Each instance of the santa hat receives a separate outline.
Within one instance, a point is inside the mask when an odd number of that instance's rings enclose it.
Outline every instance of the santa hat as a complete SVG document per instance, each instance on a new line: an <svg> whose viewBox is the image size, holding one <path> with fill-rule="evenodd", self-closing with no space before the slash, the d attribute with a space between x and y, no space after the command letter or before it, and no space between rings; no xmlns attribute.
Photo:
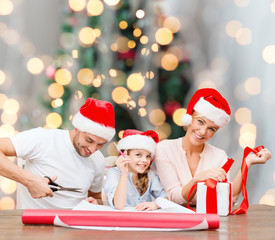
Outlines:
<svg viewBox="0 0 275 240"><path fill-rule="evenodd" d="M111 103L104 101L91 98L88 98L85 103L75 115L71 124L80 131L89 133L105 139L109 141L112 139L115 134L115 115L113 107Z"/></svg>
<svg viewBox="0 0 275 240"><path fill-rule="evenodd" d="M156 144L159 142L159 138L157 133L151 130L144 132L133 129L127 129L129 130L125 130L123 134L123 138L118 142L117 147L122 150L135 149L143 149L149 151L153 157L155 153Z"/></svg>
<svg viewBox="0 0 275 240"><path fill-rule="evenodd" d="M188 105L186 114L182 116L181 122L182 120L183 125L187 126L192 123L192 115L193 111L198 112L202 116L214 122L217 126L222 127L226 125L229 121L231 112L230 108L227 102L217 90L210 88L203 88L195 92Z"/></svg>

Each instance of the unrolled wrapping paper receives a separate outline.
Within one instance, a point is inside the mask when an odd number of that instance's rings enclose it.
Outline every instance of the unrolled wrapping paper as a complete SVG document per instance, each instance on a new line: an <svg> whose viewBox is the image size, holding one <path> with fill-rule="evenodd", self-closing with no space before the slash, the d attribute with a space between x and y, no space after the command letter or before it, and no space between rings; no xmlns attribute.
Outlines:
<svg viewBox="0 0 275 240"><path fill-rule="evenodd" d="M23 211L22 220L23 224L50 224L52 225L56 223L61 226L84 227L115 227L115 230L120 230L117 228L133 228L156 230L156 231L169 230L173 231L178 230L216 229L219 228L219 216L216 214L207 214L185 213L155 212L137 212L115 211L86 211L64 210L27 209Z"/></svg>
<svg viewBox="0 0 275 240"><path fill-rule="evenodd" d="M222 182L217 183L217 185L214 189L215 193L214 194L215 199L207 198L207 191L211 190L213 191L214 190L206 186L204 182L199 182L197 185L197 200L196 209L197 213L208 213L207 207L208 203L213 209L213 205L216 205L216 213L217 213L221 216L226 216L230 214L232 207L232 184L229 182Z"/></svg>

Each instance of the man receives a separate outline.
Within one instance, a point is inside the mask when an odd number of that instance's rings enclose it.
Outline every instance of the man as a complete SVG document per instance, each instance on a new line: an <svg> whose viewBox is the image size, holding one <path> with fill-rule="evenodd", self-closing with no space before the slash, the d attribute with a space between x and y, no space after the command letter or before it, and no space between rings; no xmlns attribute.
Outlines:
<svg viewBox="0 0 275 240"><path fill-rule="evenodd" d="M101 200L101 191L103 182L104 168L104 158L100 150L104 144L111 140L115 133L115 116L113 107L111 103L90 98L89 97L74 117L72 122L74 130L49 129L37 128L25 131L9 138L4 138L0 139L0 175L16 181L25 186L20 186L18 193L18 208L29 208L66 209L70 209L74 207L82 200L88 197L88 201L92 203L97 203L97 199ZM53 181L65 187L81 188L81 192L57 191L53 193L48 184L49 180L45 176L51 177ZM16 156L25 160L25 165L24 169L17 166L8 160L7 156Z"/></svg>

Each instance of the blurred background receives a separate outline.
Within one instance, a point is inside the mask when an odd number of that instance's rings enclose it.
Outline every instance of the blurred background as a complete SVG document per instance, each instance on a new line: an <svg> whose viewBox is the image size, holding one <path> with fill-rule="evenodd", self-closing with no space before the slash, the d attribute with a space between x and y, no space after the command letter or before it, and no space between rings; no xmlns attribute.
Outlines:
<svg viewBox="0 0 275 240"><path fill-rule="evenodd" d="M161 0L31 0L0 0L0 137L8 137L29 128L38 127L71 129L71 118L88 97L110 101L115 105L117 134L113 140L118 140L122 135L124 129L135 128L145 131L151 129L157 131L161 139L182 137L185 132L180 120L193 93L199 88L210 87L217 89L229 102L232 112L230 124L217 132L210 144L224 149L230 158L236 159L231 173L233 177L241 166L243 150L246 146L253 147L264 144L274 155L275 113L275 0L263 1L239 0ZM254 166L248 172L247 189L250 204L264 204L275 205L275 162L273 158L264 165ZM0 209L12 209L16 207L16 183L0 176ZM105 156L117 154L112 143L103 148ZM16 164L17 159L9 158Z"/></svg>

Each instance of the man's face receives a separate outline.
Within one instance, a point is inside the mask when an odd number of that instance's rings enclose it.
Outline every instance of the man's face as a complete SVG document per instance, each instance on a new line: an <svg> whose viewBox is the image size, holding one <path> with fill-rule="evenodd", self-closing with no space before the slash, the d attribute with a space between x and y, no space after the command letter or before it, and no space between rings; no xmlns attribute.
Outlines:
<svg viewBox="0 0 275 240"><path fill-rule="evenodd" d="M79 130L75 129L76 133L73 138L72 141L75 148L79 155L83 157L88 157L93 153L98 150L100 150L107 141L106 139L102 138L92 134L84 132L80 132Z"/></svg>

